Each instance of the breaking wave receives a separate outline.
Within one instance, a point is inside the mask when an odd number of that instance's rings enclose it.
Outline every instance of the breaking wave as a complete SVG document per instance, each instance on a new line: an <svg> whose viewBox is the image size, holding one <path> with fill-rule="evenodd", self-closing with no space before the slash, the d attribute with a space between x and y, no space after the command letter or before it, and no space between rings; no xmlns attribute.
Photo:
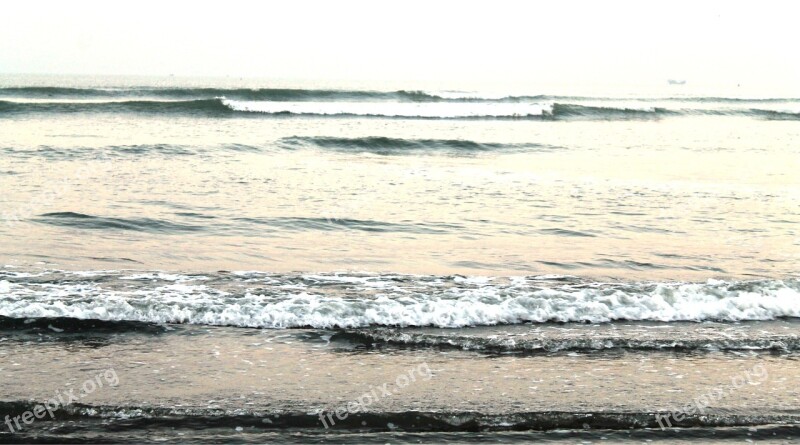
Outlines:
<svg viewBox="0 0 800 445"><path fill-rule="evenodd" d="M545 120L605 120L656 119L672 116L713 115L720 116L741 116L772 120L800 120L800 111L791 109L797 104L788 104L781 108L753 108L753 102L739 104L735 107L688 107L684 106L666 107L661 101L656 105L647 102L619 103L615 100L604 102L591 101L586 103L559 102L542 96L525 101L428 101L390 100L384 97L379 100L337 100L336 96L322 98L314 96L305 100L271 100L237 99L222 95L209 98L133 98L127 97L96 100L52 99L0 100L0 118L31 114L66 113L122 113L178 115L211 117L258 116L318 116L424 119L522 119Z"/></svg>
<svg viewBox="0 0 800 445"><path fill-rule="evenodd" d="M337 274L307 275L300 274L226 273L199 276L116 272L43 272L34 275L4 271L0 273L0 315L13 318L63 317L81 319L118 320L158 323L180 323L269 328L311 327L316 328L353 328L373 326L414 326L457 327L506 324L557 322L583 322L602 323L619 320L688 321L714 321L769 320L784 317L800 317L800 280L710 281L703 283L654 282L650 283L606 283L578 280L563 281L552 277L485 277Z"/></svg>
<svg viewBox="0 0 800 445"><path fill-rule="evenodd" d="M679 97L597 97L541 94L523 95L447 90L435 91L400 90L392 91L280 88L179 88L157 87L83 88L34 86L0 88L0 117L31 113L147 113L186 114L214 116L253 114L272 115L361 116L407 118L507 118L562 119L636 119L683 115L740 115L772 120L800 120L799 98Z"/></svg>

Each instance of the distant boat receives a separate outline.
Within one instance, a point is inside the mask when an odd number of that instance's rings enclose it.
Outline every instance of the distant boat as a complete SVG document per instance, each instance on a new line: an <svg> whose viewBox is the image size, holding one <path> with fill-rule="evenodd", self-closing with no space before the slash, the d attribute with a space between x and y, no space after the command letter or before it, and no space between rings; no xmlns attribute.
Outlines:
<svg viewBox="0 0 800 445"><path fill-rule="evenodd" d="M679 80L669 79L668 82L671 85L682 85L686 84L686 80Z"/></svg>

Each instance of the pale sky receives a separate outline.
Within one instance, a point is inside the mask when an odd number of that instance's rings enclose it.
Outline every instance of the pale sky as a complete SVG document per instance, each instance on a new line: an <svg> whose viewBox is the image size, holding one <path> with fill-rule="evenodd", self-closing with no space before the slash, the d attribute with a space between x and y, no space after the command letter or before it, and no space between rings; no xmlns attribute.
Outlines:
<svg viewBox="0 0 800 445"><path fill-rule="evenodd" d="M366 1L217 2L213 3L157 1L10 1L3 2L0 32L0 73L111 74L233 76L312 79L392 79L396 80L497 79L536 81L643 81L676 78L709 83L793 84L800 78L797 20L800 8L791 2L763 1L530 1L526 2Z"/></svg>

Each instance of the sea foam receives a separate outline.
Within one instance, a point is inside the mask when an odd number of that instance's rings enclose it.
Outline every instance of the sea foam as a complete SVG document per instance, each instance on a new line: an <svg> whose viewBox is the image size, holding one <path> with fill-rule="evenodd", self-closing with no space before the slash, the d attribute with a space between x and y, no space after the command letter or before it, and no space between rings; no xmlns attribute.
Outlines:
<svg viewBox="0 0 800 445"><path fill-rule="evenodd" d="M709 281L705 283L603 283L582 281L564 282L533 277L486 277L332 274L308 275L283 275L252 273L246 275L226 274L197 276L173 274L129 274L118 272L95 276L59 272L59 279L29 279L4 272L0 286L0 315L16 318L67 317L82 319L121 320L160 323L181 323L268 328L310 327L423 326L456 327L534 322L587 322L598 323L621 320L688 321L716 320L720 321L767 320L782 317L800 317L800 284L798 280L726 281Z"/></svg>

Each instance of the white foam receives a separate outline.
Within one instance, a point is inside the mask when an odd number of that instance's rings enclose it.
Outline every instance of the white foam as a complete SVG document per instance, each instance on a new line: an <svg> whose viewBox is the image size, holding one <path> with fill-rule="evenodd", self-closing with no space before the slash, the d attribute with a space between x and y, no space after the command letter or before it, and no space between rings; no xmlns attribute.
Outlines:
<svg viewBox="0 0 800 445"><path fill-rule="evenodd" d="M493 279L490 277L478 276L468 277L454 276L454 282L459 283L471 284L478 285L485 285L489 284Z"/></svg>
<svg viewBox="0 0 800 445"><path fill-rule="evenodd" d="M284 113L318 115L338 115L437 118L490 117L511 117L540 116L544 114L552 114L553 103L454 103L438 102L432 103L380 102L284 102L262 101L244 101L221 98L223 104L235 111L264 113L273 114Z"/></svg>
<svg viewBox="0 0 800 445"><path fill-rule="evenodd" d="M96 271L64 271L64 273L81 277L92 277L101 276L109 273L110 272L116 272L114 271L108 271L98 270Z"/></svg>
<svg viewBox="0 0 800 445"><path fill-rule="evenodd" d="M584 283L544 287L541 279L529 278L476 277L348 276L335 275L281 276L264 274L244 281L232 274L209 283L173 281L169 275L157 281L127 281L137 286L115 286L107 281L66 282L59 284L0 281L0 315L19 318L52 317L71 317L84 319L129 320L162 323L184 323L273 328L304 327L360 327L375 325L455 327L509 323L557 321L563 322L584 321L597 323L618 320L700 321L705 320L765 320L780 317L800 317L800 284L797 280L745 282L710 281L702 284L680 283L644 283L640 284Z"/></svg>

